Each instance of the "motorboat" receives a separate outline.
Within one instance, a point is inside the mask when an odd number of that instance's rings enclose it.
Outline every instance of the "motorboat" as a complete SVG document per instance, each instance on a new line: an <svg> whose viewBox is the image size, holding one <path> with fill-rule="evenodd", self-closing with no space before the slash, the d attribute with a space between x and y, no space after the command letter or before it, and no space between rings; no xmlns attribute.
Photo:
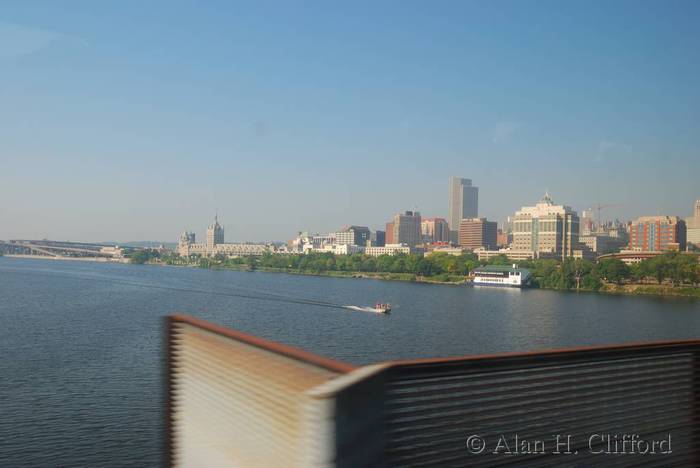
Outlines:
<svg viewBox="0 0 700 468"><path fill-rule="evenodd" d="M385 314L390 312L392 308L391 304L389 303L376 303L374 307L374 310L378 313L383 313Z"/></svg>

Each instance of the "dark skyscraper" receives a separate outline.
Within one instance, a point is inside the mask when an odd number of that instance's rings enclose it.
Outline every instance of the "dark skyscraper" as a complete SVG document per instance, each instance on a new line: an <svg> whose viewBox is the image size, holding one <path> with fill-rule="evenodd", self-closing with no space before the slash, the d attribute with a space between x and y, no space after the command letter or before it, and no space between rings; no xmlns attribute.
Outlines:
<svg viewBox="0 0 700 468"><path fill-rule="evenodd" d="M458 233L461 220L467 218L474 218L478 217L478 187L472 186L472 180L455 177L449 177L449 215L450 241L454 243L458 243Z"/></svg>

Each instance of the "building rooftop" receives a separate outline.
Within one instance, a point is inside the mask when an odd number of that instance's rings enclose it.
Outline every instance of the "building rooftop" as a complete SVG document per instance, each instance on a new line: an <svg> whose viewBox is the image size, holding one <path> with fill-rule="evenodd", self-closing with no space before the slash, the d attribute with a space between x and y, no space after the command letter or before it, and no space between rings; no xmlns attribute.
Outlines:
<svg viewBox="0 0 700 468"><path fill-rule="evenodd" d="M656 222L658 221L663 222L675 223L683 220L679 216L660 215L657 216L642 216L633 221L633 223Z"/></svg>
<svg viewBox="0 0 700 468"><path fill-rule="evenodd" d="M474 268L474 272L486 273L490 272L494 273L511 272L518 272L529 275L530 271L524 268L519 268L515 265L511 266L503 265L487 265L485 266Z"/></svg>

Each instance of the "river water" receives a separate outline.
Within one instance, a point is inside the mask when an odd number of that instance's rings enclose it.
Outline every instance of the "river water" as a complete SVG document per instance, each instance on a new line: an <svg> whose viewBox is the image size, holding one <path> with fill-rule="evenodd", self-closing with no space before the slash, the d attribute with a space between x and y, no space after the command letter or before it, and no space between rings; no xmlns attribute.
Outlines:
<svg viewBox="0 0 700 468"><path fill-rule="evenodd" d="M700 334L700 300L617 296L597 294L420 284L374 280L303 276L256 272L222 271L140 265L105 264L0 257L0 466L157 466L160 462L162 431L162 316L178 311L354 364L362 364L394 359L450 356L669 339L697 338ZM378 301L394 303L396 309L388 316L334 307L302 304L299 299L342 305L368 306Z"/></svg>

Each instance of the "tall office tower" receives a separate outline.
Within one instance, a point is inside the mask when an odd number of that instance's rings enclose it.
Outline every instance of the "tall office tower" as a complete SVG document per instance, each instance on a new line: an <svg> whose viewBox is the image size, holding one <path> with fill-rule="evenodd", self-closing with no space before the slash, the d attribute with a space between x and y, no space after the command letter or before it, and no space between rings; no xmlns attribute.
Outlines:
<svg viewBox="0 0 700 468"><path fill-rule="evenodd" d="M449 177L449 217L450 241L456 244L458 241L458 233L461 220L467 218L474 218L478 217L478 187L472 186L472 180L455 177Z"/></svg>
<svg viewBox="0 0 700 468"><path fill-rule="evenodd" d="M685 221L676 216L648 216L641 217L632 222L630 229L630 236L629 247L632 249L639 249L645 251L686 250L686 226Z"/></svg>
<svg viewBox="0 0 700 468"><path fill-rule="evenodd" d="M432 217L434 218L426 218L422 220L421 228L423 239L427 242L449 242L449 229L447 221L442 218Z"/></svg>
<svg viewBox="0 0 700 468"><path fill-rule="evenodd" d="M419 212L407 211L405 213L395 215L393 219L393 243L402 243L407 245L410 247L414 247L421 243L421 216Z"/></svg>
<svg viewBox="0 0 700 468"><path fill-rule="evenodd" d="M547 193L535 206L525 207L515 213L513 224L513 236L512 251L531 251L535 258L541 254L552 254L564 258L573 256L573 250L579 249L579 218L576 212L567 206L555 204Z"/></svg>
<svg viewBox="0 0 700 468"><path fill-rule="evenodd" d="M497 244L497 223L492 221L487 221L486 218L470 218L461 220L459 230L459 246L472 250L484 247L488 250L496 249Z"/></svg>
<svg viewBox="0 0 700 468"><path fill-rule="evenodd" d="M700 248L700 199L695 202L694 215L690 217L686 218L687 236L687 243L691 243Z"/></svg>
<svg viewBox="0 0 700 468"><path fill-rule="evenodd" d="M207 249L213 249L215 245L224 243L224 230L222 226L218 222L218 214L215 218L214 223L207 228L206 235L206 245Z"/></svg>

